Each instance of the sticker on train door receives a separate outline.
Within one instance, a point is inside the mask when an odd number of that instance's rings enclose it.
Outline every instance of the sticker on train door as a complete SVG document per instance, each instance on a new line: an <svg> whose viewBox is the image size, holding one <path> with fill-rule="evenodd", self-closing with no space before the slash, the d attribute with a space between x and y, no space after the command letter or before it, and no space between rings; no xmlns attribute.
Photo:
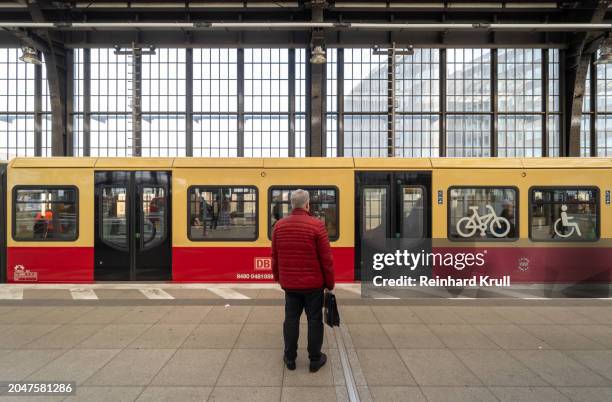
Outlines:
<svg viewBox="0 0 612 402"><path fill-rule="evenodd" d="M271 271L272 269L272 261L271 257L255 257L254 260L254 269L257 271Z"/></svg>
<svg viewBox="0 0 612 402"><path fill-rule="evenodd" d="M13 279L16 282L38 282L38 272L33 272L27 269L22 265L16 265L13 270L14 270Z"/></svg>

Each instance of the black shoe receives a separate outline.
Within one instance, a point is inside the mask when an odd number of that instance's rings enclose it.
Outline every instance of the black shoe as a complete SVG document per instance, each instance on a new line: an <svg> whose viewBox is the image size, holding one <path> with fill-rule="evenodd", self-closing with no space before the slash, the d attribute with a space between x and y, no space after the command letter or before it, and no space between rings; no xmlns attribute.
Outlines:
<svg viewBox="0 0 612 402"><path fill-rule="evenodd" d="M327 358L326 354L325 353L321 353L321 358L317 361L312 361L310 362L310 366L309 368L311 373L315 373L316 372L322 367L326 364Z"/></svg>
<svg viewBox="0 0 612 402"><path fill-rule="evenodd" d="M287 368L287 369L291 370L295 370L296 368L296 364L295 360L289 360L288 358L284 357L283 360Z"/></svg>

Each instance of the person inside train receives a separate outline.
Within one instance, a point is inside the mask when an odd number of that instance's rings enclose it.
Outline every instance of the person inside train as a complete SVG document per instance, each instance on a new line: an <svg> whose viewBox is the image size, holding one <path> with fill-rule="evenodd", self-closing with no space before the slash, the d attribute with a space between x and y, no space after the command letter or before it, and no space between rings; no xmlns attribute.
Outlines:
<svg viewBox="0 0 612 402"><path fill-rule="evenodd" d="M289 370L295 370L298 344L300 316L305 309L308 322L308 352L310 363L310 372L316 372L326 363L327 357L321 350L324 332L322 315L324 288L332 290L335 284L334 269L331 248L324 222L310 215L309 195L307 191L299 189L292 192L290 199L292 210L290 215L279 220L274 227L272 235L272 269L274 278L285 292L285 318L283 326L284 344L284 363Z"/></svg>

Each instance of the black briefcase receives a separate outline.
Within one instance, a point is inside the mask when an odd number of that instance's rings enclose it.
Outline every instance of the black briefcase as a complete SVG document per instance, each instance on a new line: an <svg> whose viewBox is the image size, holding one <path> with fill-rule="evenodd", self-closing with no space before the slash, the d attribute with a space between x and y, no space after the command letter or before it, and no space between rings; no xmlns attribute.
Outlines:
<svg viewBox="0 0 612 402"><path fill-rule="evenodd" d="M324 294L324 317L325 323L331 327L338 326L340 325L340 318L338 309L335 295L330 291L326 291Z"/></svg>

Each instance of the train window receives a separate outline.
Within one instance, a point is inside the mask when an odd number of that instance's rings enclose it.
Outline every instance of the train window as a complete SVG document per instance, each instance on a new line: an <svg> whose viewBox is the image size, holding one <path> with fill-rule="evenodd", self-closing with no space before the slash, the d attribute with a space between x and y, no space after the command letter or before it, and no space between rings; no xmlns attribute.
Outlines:
<svg viewBox="0 0 612 402"><path fill-rule="evenodd" d="M518 211L517 206L518 192L517 188L501 187L476 187L470 188L456 187L449 189L448 204L448 239L456 241L466 240L475 241L489 241L514 240L519 237L518 224Z"/></svg>
<svg viewBox="0 0 612 402"><path fill-rule="evenodd" d="M102 190L102 229L101 238L112 245L121 248L128 249L127 213L126 205L127 195L127 188L117 187L104 187Z"/></svg>
<svg viewBox="0 0 612 402"><path fill-rule="evenodd" d="M162 187L143 187L142 192L142 226L143 248L150 248L162 242L166 236L166 202L165 189Z"/></svg>
<svg viewBox="0 0 612 402"><path fill-rule="evenodd" d="M338 189L331 187L303 187L301 188L309 192L310 202L310 211L312 215L325 223L327 231L330 241L337 240L339 236L338 225ZM269 236L271 239L271 231L277 221L290 214L291 210L290 197L293 190L298 188L288 188L274 187L270 189L269 220Z"/></svg>
<svg viewBox="0 0 612 402"><path fill-rule="evenodd" d="M425 228L423 224L424 202L425 193L423 187L418 187L404 186L401 188L402 216L402 224L401 233L403 238L423 238L425 235Z"/></svg>
<svg viewBox="0 0 612 402"><path fill-rule="evenodd" d="M599 230L598 203L599 193L597 188L531 188L530 193L530 239L536 241L596 241L599 237Z"/></svg>
<svg viewBox="0 0 612 402"><path fill-rule="evenodd" d="M13 191L13 238L17 241L73 241L77 239L78 235L77 213L78 209L77 200L77 189L73 187L16 187Z"/></svg>
<svg viewBox="0 0 612 402"><path fill-rule="evenodd" d="M188 214L189 228L188 236L192 241L223 240L233 241L238 240L257 240L257 189L253 187L203 186L189 188L189 210Z"/></svg>
<svg viewBox="0 0 612 402"><path fill-rule="evenodd" d="M363 239L366 240L383 239L387 237L387 216L387 188L383 187L369 187L363 189L362 216L362 231Z"/></svg>

